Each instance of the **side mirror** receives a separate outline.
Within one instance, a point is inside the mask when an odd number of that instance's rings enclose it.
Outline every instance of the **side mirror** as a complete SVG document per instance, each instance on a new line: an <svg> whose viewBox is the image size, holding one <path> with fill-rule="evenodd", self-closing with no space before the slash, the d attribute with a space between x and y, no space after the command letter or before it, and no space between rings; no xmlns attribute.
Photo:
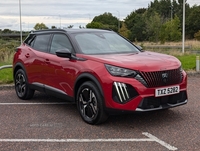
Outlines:
<svg viewBox="0 0 200 151"><path fill-rule="evenodd" d="M56 51L56 55L59 57L66 58L72 58L72 54L69 49L61 49Z"/></svg>

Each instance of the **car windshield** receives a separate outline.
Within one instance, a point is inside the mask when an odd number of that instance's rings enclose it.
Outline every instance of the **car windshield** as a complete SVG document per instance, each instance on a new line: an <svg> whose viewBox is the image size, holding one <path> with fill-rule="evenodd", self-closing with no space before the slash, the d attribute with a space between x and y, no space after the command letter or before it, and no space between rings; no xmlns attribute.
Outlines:
<svg viewBox="0 0 200 151"><path fill-rule="evenodd" d="M77 42L82 53L87 54L104 54L121 53L136 53L140 51L136 48L136 47L126 40L117 34L116 33L106 32L97 32L95 33L79 33L75 35L75 38Z"/></svg>

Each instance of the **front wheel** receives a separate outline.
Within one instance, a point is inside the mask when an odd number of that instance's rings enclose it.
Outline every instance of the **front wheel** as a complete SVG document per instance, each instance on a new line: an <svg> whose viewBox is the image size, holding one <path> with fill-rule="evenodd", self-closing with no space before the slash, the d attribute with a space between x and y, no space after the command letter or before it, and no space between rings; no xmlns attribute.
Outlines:
<svg viewBox="0 0 200 151"><path fill-rule="evenodd" d="M21 99L26 100L32 98L34 94L34 90L30 89L27 78L25 72L21 69L19 69L15 74L14 79L15 85L15 89L17 96Z"/></svg>
<svg viewBox="0 0 200 151"><path fill-rule="evenodd" d="M102 123L107 120L108 116L105 111L104 108L103 102L103 98L99 90L96 85L92 82L89 81L84 83L79 87L76 99L77 101L77 107L82 118L86 123L93 124L98 124Z"/></svg>

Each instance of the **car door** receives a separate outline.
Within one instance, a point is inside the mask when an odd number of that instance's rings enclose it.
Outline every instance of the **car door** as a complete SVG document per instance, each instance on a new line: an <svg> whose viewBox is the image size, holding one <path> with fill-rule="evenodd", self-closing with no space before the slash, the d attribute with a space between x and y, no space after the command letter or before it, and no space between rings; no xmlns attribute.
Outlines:
<svg viewBox="0 0 200 151"><path fill-rule="evenodd" d="M51 94L55 92L60 93L67 95L72 93L72 85L70 84L72 76L71 72L76 72L72 69L71 69L75 61L72 61L68 58L62 58L57 56L56 54L56 50L67 49L71 51L73 49L71 44L68 38L65 34L54 34L52 38L52 42L51 42L49 50L49 54L46 54L45 57L45 65L46 63L45 69L44 76L46 83L45 87L46 91L51 93Z"/></svg>
<svg viewBox="0 0 200 151"><path fill-rule="evenodd" d="M27 51L26 56L28 61L26 65L26 70L29 78L29 82L35 84L39 85L43 85L45 83L44 74L44 70L46 63L45 65L45 60L44 58L48 50L49 41L50 41L51 34L38 34L40 35L35 35L34 40L29 44L30 46Z"/></svg>

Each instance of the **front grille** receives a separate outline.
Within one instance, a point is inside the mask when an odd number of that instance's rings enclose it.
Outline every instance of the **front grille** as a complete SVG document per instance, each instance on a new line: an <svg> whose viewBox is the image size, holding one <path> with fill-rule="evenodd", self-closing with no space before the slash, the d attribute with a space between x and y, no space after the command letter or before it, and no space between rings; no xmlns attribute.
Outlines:
<svg viewBox="0 0 200 151"><path fill-rule="evenodd" d="M178 84L182 82L183 78L183 76L181 68L177 68L179 69L167 70L163 71L147 72L140 72L141 77L143 78L146 83L144 84L144 82L140 80L140 82L145 85L145 86L149 88L154 87L166 86L171 85Z"/></svg>

